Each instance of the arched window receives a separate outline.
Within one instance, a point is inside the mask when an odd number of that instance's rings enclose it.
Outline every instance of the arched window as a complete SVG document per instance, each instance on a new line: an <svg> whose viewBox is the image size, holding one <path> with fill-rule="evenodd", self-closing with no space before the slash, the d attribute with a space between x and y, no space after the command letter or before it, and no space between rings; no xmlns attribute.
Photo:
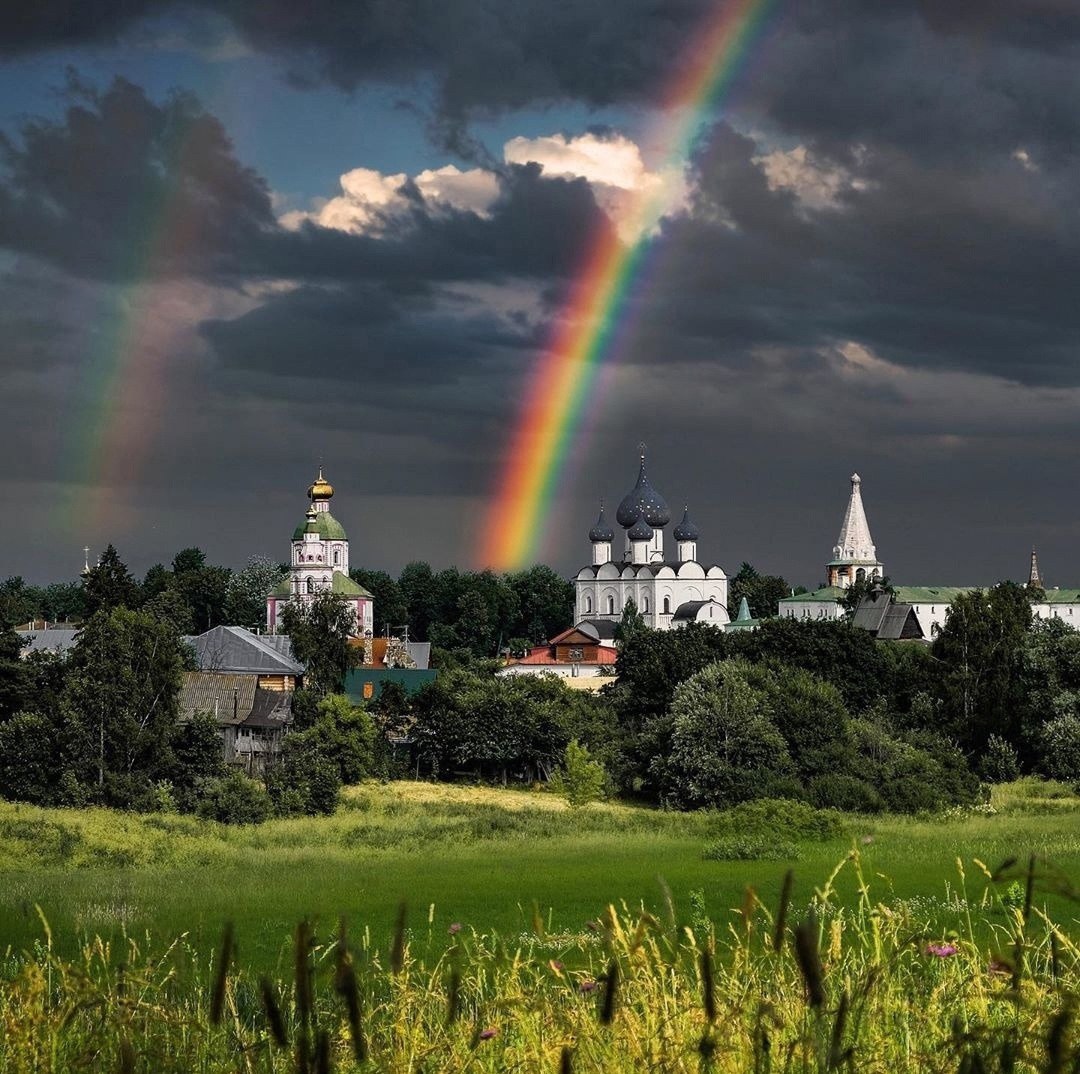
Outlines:
<svg viewBox="0 0 1080 1074"><path fill-rule="evenodd" d="M662 608L663 614L670 614L671 609L670 606L670 597L664 596L662 604Z"/></svg>
<svg viewBox="0 0 1080 1074"><path fill-rule="evenodd" d="M856 580L860 582L865 581L866 577L866 572L864 568L859 568L856 572Z"/></svg>
<svg viewBox="0 0 1080 1074"><path fill-rule="evenodd" d="M335 566L340 564L340 549L334 549L333 560Z"/></svg>
<svg viewBox="0 0 1080 1074"><path fill-rule="evenodd" d="M643 614L649 614L651 609L650 606L650 601L648 595L643 598L642 610Z"/></svg>
<svg viewBox="0 0 1080 1074"><path fill-rule="evenodd" d="M592 597L587 594L584 601L584 605L586 614L591 614L593 609L592 604Z"/></svg>
<svg viewBox="0 0 1080 1074"><path fill-rule="evenodd" d="M608 595L607 602L607 614L614 614L615 609L614 606L614 597Z"/></svg>
<svg viewBox="0 0 1080 1074"><path fill-rule="evenodd" d="M313 578L308 578L306 582L306 592L309 594L315 594L315 584Z"/></svg>

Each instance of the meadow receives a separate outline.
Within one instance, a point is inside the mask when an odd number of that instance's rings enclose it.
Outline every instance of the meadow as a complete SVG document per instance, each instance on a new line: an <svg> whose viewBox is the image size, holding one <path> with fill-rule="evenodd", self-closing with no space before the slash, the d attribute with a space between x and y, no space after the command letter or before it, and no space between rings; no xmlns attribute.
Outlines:
<svg viewBox="0 0 1080 1074"><path fill-rule="evenodd" d="M412 784L352 787L335 817L234 828L173 816L0 807L0 920L4 931L0 981L0 1073L82 1069L132 1071L588 1071L1070 1070L1080 1061L1073 1009L1080 982L1076 894L1069 879L1080 874L1080 800L1059 785L1024 782L997 789L988 809L935 818L843 818L765 803L726 813L680 815L609 803L573 811L548 793Z"/></svg>
<svg viewBox="0 0 1080 1074"><path fill-rule="evenodd" d="M969 902L982 900L988 886L974 860L993 868L1006 858L1036 855L1080 879L1080 800L1062 786L1031 781L996 788L990 809L936 817L852 817L800 832L790 817L768 817L755 807L730 814L667 812L616 803L595 804L575 811L547 792L404 782L348 788L335 816L273 821L257 827L235 827L174 815L135 815L102 810L54 810L0 802L0 954L23 951L41 936L40 912L50 924L60 952L73 955L87 937L172 939L183 934L197 950L214 946L226 921L235 923L240 964L259 972L278 969L289 962L289 936L301 918L332 932L341 917L383 936L392 927L402 900L408 903L410 926L434 948L447 945L452 923L510 939L529 932L538 912L549 934L574 938L611 903L658 914L669 894L680 912L727 922L751 884L765 903L775 903L787 868L794 869L793 905L804 905L838 862L856 846L880 901L894 907L909 906L943 929L955 928L964 910L957 861L968 872ZM838 880L838 899L853 905L859 892L846 871ZM1067 920L1074 909L1048 894L1047 911ZM743 860L707 860L704 853L719 846L720 857Z"/></svg>

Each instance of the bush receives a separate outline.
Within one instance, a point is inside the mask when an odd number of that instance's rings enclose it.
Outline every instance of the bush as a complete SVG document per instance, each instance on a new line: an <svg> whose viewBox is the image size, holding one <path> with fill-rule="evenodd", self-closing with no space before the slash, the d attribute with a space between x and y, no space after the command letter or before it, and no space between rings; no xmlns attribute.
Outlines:
<svg viewBox="0 0 1080 1074"><path fill-rule="evenodd" d="M575 738L567 745L563 760L563 767L552 780L552 788L564 797L571 807L579 807L604 798L607 778L603 765L593 760L587 748L580 745Z"/></svg>
<svg viewBox="0 0 1080 1074"><path fill-rule="evenodd" d="M755 836L760 837L770 836L775 839L793 839L801 841L826 841L843 834L844 828L842 815L833 809L816 809L802 801L763 799L742 803L717 815L712 829L719 835Z"/></svg>
<svg viewBox="0 0 1080 1074"><path fill-rule="evenodd" d="M1040 733L1040 750L1041 756L1040 771L1049 778L1066 782L1074 782L1080 779L1080 718L1070 714L1056 717L1045 724Z"/></svg>
<svg viewBox="0 0 1080 1074"><path fill-rule="evenodd" d="M1016 780L1020 773L1019 757L1015 748L1008 741L997 735L990 735L979 766L980 774L985 781L994 784L1010 782Z"/></svg>
<svg viewBox="0 0 1080 1074"><path fill-rule="evenodd" d="M330 815L335 811L341 786L339 767L336 763L323 756L307 733L287 737L283 748L281 762L268 776L268 791L277 816L312 815Z"/></svg>
<svg viewBox="0 0 1080 1074"><path fill-rule="evenodd" d="M761 836L731 836L722 838L705 849L702 856L704 860L713 861L799 860L800 852L796 844L788 840L769 838Z"/></svg>
<svg viewBox="0 0 1080 1074"><path fill-rule="evenodd" d="M811 781L808 788L810 799L814 806L821 808L831 808L844 812L870 814L882 812L885 804L880 794L869 783L855 777L841 774L821 775Z"/></svg>
<svg viewBox="0 0 1080 1074"><path fill-rule="evenodd" d="M200 817L231 824L257 824L267 820L271 813L271 803L263 784L236 771L232 771L222 777L205 780L199 789L197 813Z"/></svg>

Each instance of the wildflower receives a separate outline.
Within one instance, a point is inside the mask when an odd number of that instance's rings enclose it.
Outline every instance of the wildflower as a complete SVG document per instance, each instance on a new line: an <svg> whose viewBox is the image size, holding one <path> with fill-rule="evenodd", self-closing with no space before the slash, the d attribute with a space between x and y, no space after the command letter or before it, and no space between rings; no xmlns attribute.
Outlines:
<svg viewBox="0 0 1080 1074"><path fill-rule="evenodd" d="M1007 962L997 958L991 958L988 965L988 972L992 974L1005 975L1011 975L1013 971L1012 966Z"/></svg>
<svg viewBox="0 0 1080 1074"><path fill-rule="evenodd" d="M579 982L579 991L584 994L593 992L597 986L596 980L586 979Z"/></svg>
<svg viewBox="0 0 1080 1074"><path fill-rule="evenodd" d="M874 836L868 834L861 837L860 842L864 846L872 844L874 841Z"/></svg>
<svg viewBox="0 0 1080 1074"><path fill-rule="evenodd" d="M498 1031L495 1027L488 1027L479 1033L479 1040L489 1040L496 1036Z"/></svg>
<svg viewBox="0 0 1080 1074"><path fill-rule="evenodd" d="M559 973L563 970L563 962L556 960L549 960L549 966L554 972Z"/></svg>
<svg viewBox="0 0 1080 1074"><path fill-rule="evenodd" d="M461 923L455 922L450 925L447 932L451 935L455 935L460 932L463 927Z"/></svg>
<svg viewBox="0 0 1080 1074"><path fill-rule="evenodd" d="M958 953L958 949L956 945L947 943L938 944L932 943L927 945L926 949L926 953L938 958L946 958L951 957Z"/></svg>

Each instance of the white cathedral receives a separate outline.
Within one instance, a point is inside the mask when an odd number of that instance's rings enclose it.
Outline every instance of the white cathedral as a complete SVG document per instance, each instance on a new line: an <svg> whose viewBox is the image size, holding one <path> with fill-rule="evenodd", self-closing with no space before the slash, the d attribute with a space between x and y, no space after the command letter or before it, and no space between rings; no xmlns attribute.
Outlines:
<svg viewBox="0 0 1080 1074"><path fill-rule="evenodd" d="M353 609L356 636L370 636L373 628L373 595L349 578L349 542L344 528L330 512L328 503L335 493L332 485L326 480L320 467L317 478L308 489L309 507L304 518L293 533L289 574L267 597L267 629L272 635L279 629L283 609L290 602L311 600L317 593L329 591L342 595Z"/></svg>
<svg viewBox="0 0 1080 1074"><path fill-rule="evenodd" d="M675 545L675 556L665 554L664 528L672 521L668 505L648 480L643 449L637 482L619 504L615 520L624 531L618 556L615 530L608 524L602 504L598 520L588 534L592 547L592 563L580 569L575 578L575 621L619 621L627 601L632 599L647 625L655 629L674 629L694 620L722 626L728 623L728 579L720 565L704 565L698 561L697 545L699 534L687 511L670 533Z"/></svg>

